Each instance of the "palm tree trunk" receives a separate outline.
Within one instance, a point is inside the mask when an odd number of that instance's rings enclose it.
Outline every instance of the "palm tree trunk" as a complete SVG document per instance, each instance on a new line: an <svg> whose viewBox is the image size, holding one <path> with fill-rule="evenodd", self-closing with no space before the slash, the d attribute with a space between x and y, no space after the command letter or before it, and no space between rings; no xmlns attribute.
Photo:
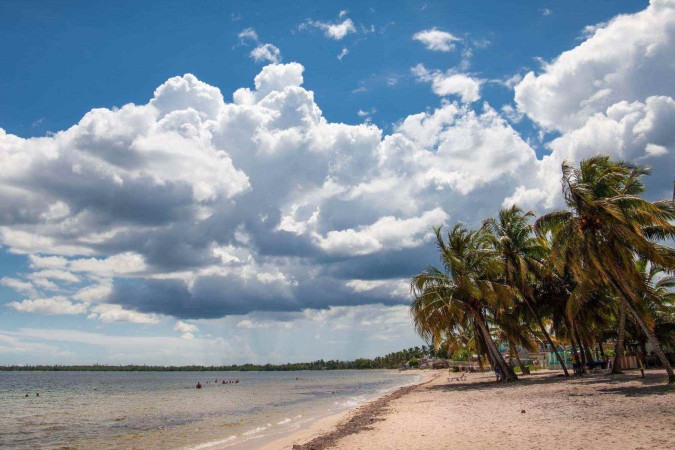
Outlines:
<svg viewBox="0 0 675 450"><path fill-rule="evenodd" d="M582 340L578 331L578 329L575 325L574 330L576 340L579 346L580 356L581 356L582 368L581 373L585 372L586 365L587 361L586 356L583 345Z"/></svg>
<svg viewBox="0 0 675 450"><path fill-rule="evenodd" d="M491 337L484 321L485 320L483 316L479 311L473 310L473 313L477 324L480 329L487 347L492 353L496 363L500 368L504 376L504 381L516 381L518 378L513 370L505 361Z"/></svg>
<svg viewBox="0 0 675 450"><path fill-rule="evenodd" d="M488 357L492 370L495 371L500 365L495 354L492 350L487 341L492 339L488 336L488 337L484 336L481 331L480 335Z"/></svg>
<svg viewBox="0 0 675 450"><path fill-rule="evenodd" d="M592 351L592 343L587 340L585 342L586 358L588 362L592 362L595 361L595 357Z"/></svg>
<svg viewBox="0 0 675 450"><path fill-rule="evenodd" d="M582 365L581 361L577 352L576 344L574 339L572 326L567 318L565 318L566 326L568 330L572 351L572 356L575 364L578 368L576 372L577 375L582 375Z"/></svg>
<svg viewBox="0 0 675 450"><path fill-rule="evenodd" d="M659 358L668 375L668 384L675 384L675 374L671 365L664 353L658 340L656 337L646 324L640 315L631 303L627 301L627 305L633 316L648 339L653 348L653 350Z"/></svg>
<svg viewBox="0 0 675 450"><path fill-rule="evenodd" d="M521 372L524 376L526 373L526 368L519 357L517 349L514 345L510 343L509 345L510 351L512 355L516 360L521 370Z"/></svg>
<svg viewBox="0 0 675 450"><path fill-rule="evenodd" d="M646 341L643 337L639 342L640 346L640 350L642 354L642 363L643 367L647 368L646 353Z"/></svg>
<svg viewBox="0 0 675 450"><path fill-rule="evenodd" d="M624 302L620 302L619 307L619 320L617 334L617 340L616 344L615 351L614 363L612 369L612 374L618 374L622 373L621 361L620 357L623 356L624 348L625 331L626 311L626 307Z"/></svg>
<svg viewBox="0 0 675 450"><path fill-rule="evenodd" d="M482 372L484 369L483 360L482 362L482 357L479 353L478 358L479 370Z"/></svg>
<svg viewBox="0 0 675 450"><path fill-rule="evenodd" d="M649 328L633 305L628 299L631 295L627 294L627 290L623 289L623 286L615 279L613 275L610 276L612 283L616 289L618 289L621 295L621 300L630 311L632 315L653 347L653 351L657 354L668 375L668 384L675 384L675 374L669 362L664 353L658 340L654 334Z"/></svg>
<svg viewBox="0 0 675 450"><path fill-rule="evenodd" d="M565 364L544 325L540 317L530 302L531 301L526 299L525 303L533 316L537 322L546 340L550 346L563 370L566 377L569 377L569 374Z"/></svg>
<svg viewBox="0 0 675 450"><path fill-rule="evenodd" d="M595 361L598 359L598 354L597 349L595 345L594 339L592 335L588 335L590 336L587 336L587 346L592 356L590 360Z"/></svg>
<svg viewBox="0 0 675 450"><path fill-rule="evenodd" d="M490 364L492 371L494 371L496 364L494 359L491 353L487 348L485 342L485 338L482 333L479 327L474 323L475 331L477 337L476 342L477 351L481 356L481 354L486 356L489 364ZM480 356L479 357L479 362L482 371L483 368Z"/></svg>

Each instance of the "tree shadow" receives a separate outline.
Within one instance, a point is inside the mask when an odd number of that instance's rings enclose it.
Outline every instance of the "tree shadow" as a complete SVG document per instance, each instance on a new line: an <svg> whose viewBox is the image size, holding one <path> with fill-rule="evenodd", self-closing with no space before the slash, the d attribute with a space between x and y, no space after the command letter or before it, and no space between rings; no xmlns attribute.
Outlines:
<svg viewBox="0 0 675 450"><path fill-rule="evenodd" d="M499 389L506 389L525 385L546 384L559 382L564 377L559 377L555 375L548 376L526 377L521 377L517 382L495 382L493 377L483 376L486 381L454 382L449 382L446 384L425 386L426 389L440 391L467 391Z"/></svg>
<svg viewBox="0 0 675 450"><path fill-rule="evenodd" d="M509 389L517 387L563 383L571 386L604 385L595 391L599 394L616 394L628 397L636 397L654 395L664 395L670 393L675 393L675 387L666 384L665 374L657 373L646 373L645 378L641 378L634 374L625 373L616 375L602 374L587 374L583 376L574 376L566 377L553 374L526 376L522 377L516 382L495 382L493 378L484 377L486 381L462 382L449 382L445 384L425 386L424 389L435 391L448 392L455 391L462 392ZM607 387L608 383L612 387Z"/></svg>
<svg viewBox="0 0 675 450"><path fill-rule="evenodd" d="M622 386L611 388L604 388L598 389L598 392L604 394L615 394L622 395L626 397L641 397L657 395L666 395L675 393L675 388L661 383L657 384L637 387L633 386Z"/></svg>

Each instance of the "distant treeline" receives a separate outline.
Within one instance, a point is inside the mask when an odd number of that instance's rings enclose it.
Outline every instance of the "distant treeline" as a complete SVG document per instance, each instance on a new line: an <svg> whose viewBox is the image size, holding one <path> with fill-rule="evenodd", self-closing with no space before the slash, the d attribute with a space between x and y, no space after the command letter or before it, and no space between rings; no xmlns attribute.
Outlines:
<svg viewBox="0 0 675 450"><path fill-rule="evenodd" d="M120 365L27 365L0 366L0 371L120 371L131 372L154 371L160 372L181 371L288 371L311 370L338 370L361 369L396 369L409 360L415 358L420 358L432 353L426 346L421 346L403 350L372 359L362 358L351 361L327 360L329 361L320 360L312 362L302 363L270 364L253 364L210 366L191 365L187 366Z"/></svg>

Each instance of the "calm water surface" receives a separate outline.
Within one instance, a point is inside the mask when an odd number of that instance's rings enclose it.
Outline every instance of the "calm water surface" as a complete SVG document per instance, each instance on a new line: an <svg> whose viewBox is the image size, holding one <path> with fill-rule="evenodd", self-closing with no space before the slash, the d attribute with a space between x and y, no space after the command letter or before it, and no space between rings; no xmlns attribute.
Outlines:
<svg viewBox="0 0 675 450"><path fill-rule="evenodd" d="M0 448L74 448L211 449L231 446L252 447L271 436L289 432L322 417L341 411L396 387L416 381L419 375L374 371L232 372L0 372ZM238 378L239 384L221 384L221 380L234 380ZM194 389L198 380L204 387L200 390Z"/></svg>

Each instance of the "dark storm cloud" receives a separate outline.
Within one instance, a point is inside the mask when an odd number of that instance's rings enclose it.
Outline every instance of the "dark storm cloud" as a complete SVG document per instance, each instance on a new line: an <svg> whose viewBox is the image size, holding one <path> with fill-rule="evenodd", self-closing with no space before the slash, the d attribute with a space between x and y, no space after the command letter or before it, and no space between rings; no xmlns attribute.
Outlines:
<svg viewBox="0 0 675 450"><path fill-rule="evenodd" d="M347 288L343 282L327 277L318 277L301 280L295 285L275 282L266 283L253 278L243 279L237 275L230 276L212 276L198 277L189 290L184 281L175 279L161 280L116 280L109 301L140 312L164 314L183 319L219 318L228 315L241 315L259 311L286 312L296 312L305 309L323 309L329 306L350 306L364 304L405 304L407 300L374 293L357 293Z"/></svg>

